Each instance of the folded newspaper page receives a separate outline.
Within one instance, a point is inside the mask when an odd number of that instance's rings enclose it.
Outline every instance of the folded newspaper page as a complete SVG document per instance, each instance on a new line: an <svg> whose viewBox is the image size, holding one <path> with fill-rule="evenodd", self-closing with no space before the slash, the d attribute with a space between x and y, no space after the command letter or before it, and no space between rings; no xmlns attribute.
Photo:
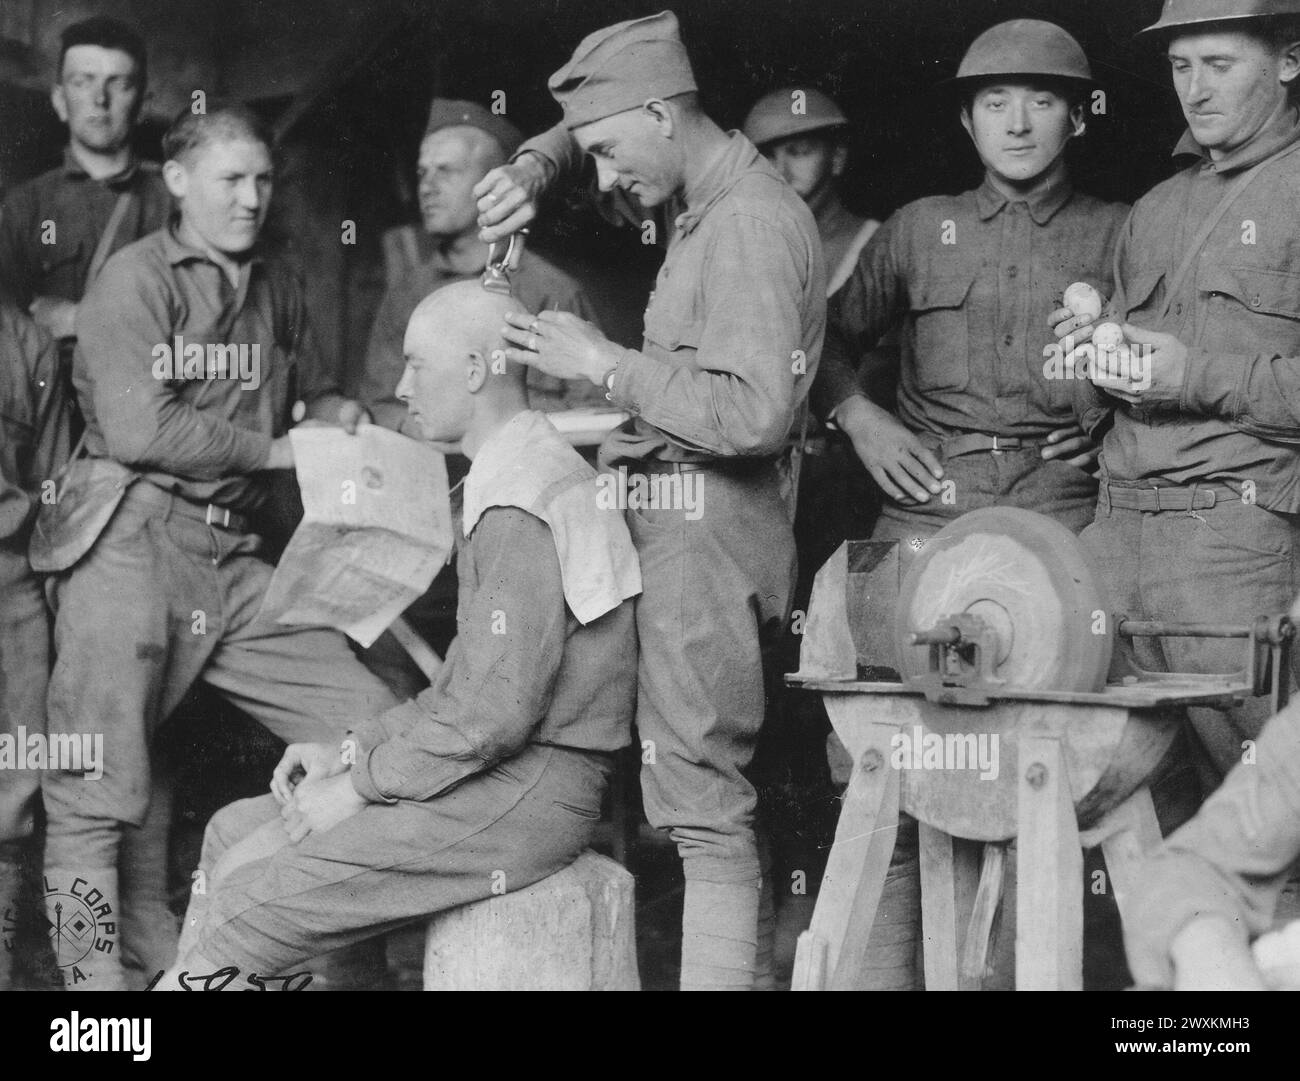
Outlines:
<svg viewBox="0 0 1300 1081"><path fill-rule="evenodd" d="M336 428L296 428L290 433L305 514L275 570L261 612L283 624L327 625L340 629L364 647L370 645L432 581L452 551L453 529L444 457L425 444L373 425L362 425L354 436Z"/></svg>

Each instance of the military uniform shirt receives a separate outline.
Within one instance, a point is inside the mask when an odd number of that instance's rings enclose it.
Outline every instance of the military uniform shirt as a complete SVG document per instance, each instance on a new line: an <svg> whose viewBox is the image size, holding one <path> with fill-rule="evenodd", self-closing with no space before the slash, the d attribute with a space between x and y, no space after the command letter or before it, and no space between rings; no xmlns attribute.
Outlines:
<svg viewBox="0 0 1300 1081"><path fill-rule="evenodd" d="M74 383L87 427L87 454L112 458L142 472L149 481L190 500L242 511L254 509L266 499L266 477L254 475L265 467L272 440L288 432L296 400L310 402L335 389L323 374L307 316L302 284L283 259L273 254L252 255L243 267L248 282L243 303L221 269L201 252L182 243L168 227L151 234L111 258L78 309ZM234 378L155 378L158 346L173 348L178 337L189 346L231 345L247 349L249 368L257 346L256 382Z"/></svg>
<svg viewBox="0 0 1300 1081"><path fill-rule="evenodd" d="M1240 172L1293 146L1300 138L1300 118L1288 109L1247 144L1215 164L1187 134L1174 153L1200 153L1199 160L1139 199L1120 237L1116 258L1117 304L1131 324L1175 335L1189 351L1181 396L1153 407L1132 407L1093 390L1083 413L1090 430L1113 412L1113 425L1103 439L1102 462L1107 478L1127 484L1159 480L1176 484L1216 481L1251 492L1259 506L1285 513L1300 512L1300 241L1295 223L1300 200L1300 150L1269 162L1220 219L1163 318L1168 286L1196 233Z"/></svg>
<svg viewBox="0 0 1300 1081"><path fill-rule="evenodd" d="M128 190L136 195L133 212L120 222L113 243L114 252L166 224L171 202L158 165L151 162L134 162L116 176L105 180L92 180L66 150L63 165L15 187L6 197L0 212L0 285L23 310L27 310L36 296L48 295L76 302L82 298L91 261L120 194Z"/></svg>
<svg viewBox="0 0 1300 1081"><path fill-rule="evenodd" d="M1046 349L1054 342L1047 320L1071 282L1084 281L1110 296L1114 246L1127 209L1075 191L1066 179L1029 201L1010 201L986 180L979 188L956 196L934 196L910 203L892 215L867 243L848 282L831 298L826 353L813 405L825 417L851 395L863 393L853 369L884 333L902 321L898 416L909 429L944 438L972 432L1033 439L1073 422L1074 380L1045 378Z"/></svg>

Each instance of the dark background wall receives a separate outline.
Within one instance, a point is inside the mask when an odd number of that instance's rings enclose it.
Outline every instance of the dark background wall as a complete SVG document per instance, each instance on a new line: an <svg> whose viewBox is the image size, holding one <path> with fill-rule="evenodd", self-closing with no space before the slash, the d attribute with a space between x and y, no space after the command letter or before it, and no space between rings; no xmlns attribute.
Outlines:
<svg viewBox="0 0 1300 1081"><path fill-rule="evenodd" d="M661 0L396 0L0 0L0 185L8 185L58 161L62 134L46 99L60 31L67 23L100 11L136 24L151 44L151 96L140 146L152 155L165 122L199 88L255 101L285 132L277 191L277 222L309 268L313 307L330 360L346 381L354 377L383 280L381 237L386 228L416 220L412 169L427 103L433 93L490 101L494 91L504 91L507 116L529 133L559 119L544 82L585 33L611 22L661 11ZM952 106L932 87L954 71L965 47L978 32L1003 19L1028 16L1056 20L1081 40L1107 93L1104 114L1090 115L1088 136L1071 149L1079 186L1111 199L1132 200L1170 171L1169 151L1182 127L1163 58L1132 43L1133 32L1156 18L1159 0L677 0L675 6L707 105L723 126L738 126L755 96L780 84L819 86L839 99L853 123L853 159L845 185L850 204L877 217L920 195L972 186L980 170ZM572 267L590 273L614 336L633 341L655 255L580 211L560 207L534 241ZM344 219L358 223L356 247L338 243Z"/></svg>

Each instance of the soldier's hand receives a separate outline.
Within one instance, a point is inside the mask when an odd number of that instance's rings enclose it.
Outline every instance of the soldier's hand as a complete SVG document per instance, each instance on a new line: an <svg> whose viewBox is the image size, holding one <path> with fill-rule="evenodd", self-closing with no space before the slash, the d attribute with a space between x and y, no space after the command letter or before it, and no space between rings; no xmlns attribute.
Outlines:
<svg viewBox="0 0 1300 1081"><path fill-rule="evenodd" d="M835 422L849 438L859 458L886 496L905 506L928 502L931 495L941 492L939 481L945 473L937 458L903 424L886 411L861 397L853 397L844 402L837 412Z"/></svg>
<svg viewBox="0 0 1300 1081"><path fill-rule="evenodd" d="M537 204L549 185L551 168L549 161L540 154L527 152L514 162L491 169L475 187L472 193L477 202L479 239L488 244L506 237L531 223L537 215ZM510 270L517 269L517 253Z"/></svg>
<svg viewBox="0 0 1300 1081"><path fill-rule="evenodd" d="M75 318L77 311L77 304L63 298L48 296L37 296L30 306L29 311L35 321L57 339L75 337Z"/></svg>
<svg viewBox="0 0 1300 1081"><path fill-rule="evenodd" d="M1125 324L1123 330L1128 347L1128 376L1127 385L1121 380L1114 385L1107 385L1094 378L1094 383L1131 404L1178 403L1181 399L1186 377L1188 350L1174 335Z"/></svg>
<svg viewBox="0 0 1300 1081"><path fill-rule="evenodd" d="M501 331L502 337L514 346L503 351L508 362L529 365L549 375L565 380L586 378L598 387L610 369L618 364L624 350L608 340L595 326L568 312L544 311L534 317L525 312L505 314L507 324Z"/></svg>
<svg viewBox="0 0 1300 1081"><path fill-rule="evenodd" d="M297 844L313 833L323 833L357 813L367 805L367 800L355 791L350 774L346 774L300 783L289 802L282 808L281 815L286 824L291 842Z"/></svg>
<svg viewBox="0 0 1300 1081"><path fill-rule="evenodd" d="M1046 445L1042 448L1041 455L1044 460L1063 459L1068 464L1090 472L1096 465L1100 450L1078 424L1072 424L1054 430L1046 436Z"/></svg>
<svg viewBox="0 0 1300 1081"><path fill-rule="evenodd" d="M270 789L277 802L283 806L288 800L299 781L327 778L347 771L349 767L343 761L338 744L321 742L323 743L298 743L289 745L273 772Z"/></svg>

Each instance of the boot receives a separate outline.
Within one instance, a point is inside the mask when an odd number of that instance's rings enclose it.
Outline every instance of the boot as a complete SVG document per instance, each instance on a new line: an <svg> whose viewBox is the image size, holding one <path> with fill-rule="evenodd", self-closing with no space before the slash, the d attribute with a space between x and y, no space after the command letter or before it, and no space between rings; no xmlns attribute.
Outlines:
<svg viewBox="0 0 1300 1081"><path fill-rule="evenodd" d="M44 870L47 930L64 989L90 991L127 990L127 982L121 959L121 904L116 867L74 869L51 866Z"/></svg>
<svg viewBox="0 0 1300 1081"><path fill-rule="evenodd" d="M123 902L122 925L123 961L134 989L142 989L157 973L170 967L177 958L178 920L168 906L168 851L173 803L172 777L162 768L155 768L151 798L145 820L140 827L125 826L119 858Z"/></svg>

